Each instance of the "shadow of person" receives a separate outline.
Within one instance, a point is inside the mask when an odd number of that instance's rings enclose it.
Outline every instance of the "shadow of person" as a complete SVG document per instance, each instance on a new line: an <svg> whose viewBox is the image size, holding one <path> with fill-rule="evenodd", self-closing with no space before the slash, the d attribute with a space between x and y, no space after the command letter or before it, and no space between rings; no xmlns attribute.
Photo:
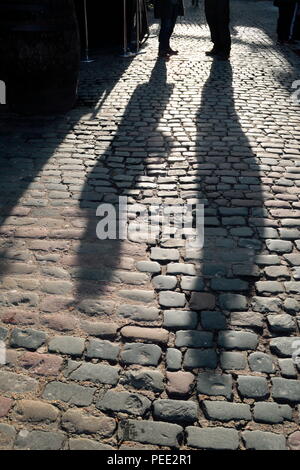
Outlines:
<svg viewBox="0 0 300 470"><path fill-rule="evenodd" d="M101 60L101 71L98 62L90 64L88 72L83 70L80 84L78 101L75 108L63 115L24 117L4 111L0 116L0 181L1 185L0 202L0 229L2 237L0 245L0 279L10 273L13 261L40 261L36 258L36 252L28 250L26 239L45 239L47 235L51 237L51 229L63 227L63 211L76 204L67 182L81 175L86 170L80 154L75 162L66 163L65 159L75 153L78 141L75 133L79 134L86 114L96 112L103 104L128 67L131 61L120 61L111 66L111 56ZM76 173L71 169L71 164L75 165ZM107 78L107 65L111 72ZM53 192L58 191L54 199Z"/></svg>
<svg viewBox="0 0 300 470"><path fill-rule="evenodd" d="M140 201L143 205L147 199L149 204L155 195L154 186L154 176L164 173L166 166L166 158L171 144L170 139L165 139L159 127L159 123L168 105L174 86L167 83L167 71L165 59L157 59L148 82L137 86L127 105L115 134L106 149L99 157L97 163L88 176L87 182L80 196L80 205L82 209L89 207L91 212L86 221L86 230L79 247L72 271L77 283L77 300L109 297L120 288L120 283L139 285L139 279L131 281L125 271L133 268L133 257L145 254L147 246L142 235L120 239L119 197L127 197L128 206L132 221L139 217ZM96 216L97 208L103 204L110 204L112 209L101 213L102 218ZM103 229L99 237L99 223L103 224ZM112 233L105 233L111 229ZM117 217L116 227L114 224Z"/></svg>
<svg viewBox="0 0 300 470"><path fill-rule="evenodd" d="M189 308L200 314L201 329L211 333L206 339L205 349L198 349L204 340L198 338L198 333L190 332L190 338L184 345L189 347L184 358L184 368L191 368L216 369L220 366L228 368L229 359L226 350L247 350L255 349L257 345L257 336L252 331L261 331L263 325L260 313L250 312L252 296L255 295L255 283L260 276L259 255L263 249L264 228L262 224L263 218L263 187L260 180L260 170L256 156L242 126L239 114L239 105L243 100L243 89L233 87L233 71L230 63L214 60L207 80L203 89L200 108L196 118L197 132L196 154L197 168L196 176L199 183L199 203L205 204L205 216L204 245L202 249L186 248L185 262L196 263L198 271L197 287L191 282ZM243 123L247 129L247 117L243 115Z"/></svg>

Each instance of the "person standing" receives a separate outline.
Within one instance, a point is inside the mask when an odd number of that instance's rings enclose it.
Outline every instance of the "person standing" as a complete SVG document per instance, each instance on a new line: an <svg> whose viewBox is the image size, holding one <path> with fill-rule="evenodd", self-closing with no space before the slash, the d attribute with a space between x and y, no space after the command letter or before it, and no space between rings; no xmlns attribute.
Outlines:
<svg viewBox="0 0 300 470"><path fill-rule="evenodd" d="M293 41L293 34L294 32L297 13L299 2L296 0L275 0L273 4L279 8L279 14L277 26L277 35L278 43L287 43Z"/></svg>
<svg viewBox="0 0 300 470"><path fill-rule="evenodd" d="M228 60L230 55L231 47L230 20L230 0L205 0L204 7L205 5L205 13L207 22L210 30L213 46L212 50L206 52L206 55L214 57L221 60Z"/></svg>
<svg viewBox="0 0 300 470"><path fill-rule="evenodd" d="M155 18L160 18L161 22L161 26L159 36L159 56L167 58L171 55L178 54L178 51L173 50L170 46L170 39L173 33L176 23L178 16L184 16L184 9L183 0L154 0L154 12Z"/></svg>

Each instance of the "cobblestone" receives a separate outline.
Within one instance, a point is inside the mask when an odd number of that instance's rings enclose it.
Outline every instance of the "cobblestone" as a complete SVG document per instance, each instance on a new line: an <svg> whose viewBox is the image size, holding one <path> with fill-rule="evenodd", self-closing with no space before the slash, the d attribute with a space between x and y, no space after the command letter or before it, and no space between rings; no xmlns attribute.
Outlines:
<svg viewBox="0 0 300 470"><path fill-rule="evenodd" d="M189 427L186 429L188 434L187 442L189 446L201 449L214 450L236 450L239 446L239 436L237 431L232 429L220 428L212 428L202 429L194 427Z"/></svg>
<svg viewBox="0 0 300 470"><path fill-rule="evenodd" d="M220 401L211 401L203 400L203 406L205 413L209 419L219 421L223 421L225 422L233 420L242 420L251 421L251 415L250 406L245 404L231 403Z"/></svg>
<svg viewBox="0 0 300 470"><path fill-rule="evenodd" d="M125 425L122 433L124 441L130 440L132 441L149 444L156 444L162 446L179 447L179 438L184 428L176 424L171 424L160 422L142 421L128 420Z"/></svg>
<svg viewBox="0 0 300 470"><path fill-rule="evenodd" d="M299 366L296 361L300 322L300 219L299 106L291 101L292 85L299 77L300 63L291 46L275 44L277 10L270 1L231 0L233 44L230 62L216 61L204 55L211 42L202 4L196 9L186 3L186 18L179 18L171 43L180 53L167 61L157 58L157 25L149 12L151 33L142 54L125 61L107 51L81 70L78 100L73 109L59 117L18 116L1 107L0 118L1 143L0 260L0 396L0 449L65 450L253 449L299 449ZM155 215L157 233L148 235L147 218L151 206L169 205L177 210L200 203L204 205L205 227L203 246L196 246L175 222L169 227ZM123 240L97 239L97 208L101 202L111 203L117 208L120 196L127 196L129 223L138 230Z"/></svg>
<svg viewBox="0 0 300 470"><path fill-rule="evenodd" d="M154 416L157 420L166 421L182 424L187 423L191 424L197 420L198 412L198 408L196 403L191 401L170 400L164 399L156 400L153 405L154 407Z"/></svg>
<svg viewBox="0 0 300 470"><path fill-rule="evenodd" d="M268 432L256 431L246 431L242 433L242 434L245 441L246 449L259 450L286 450L286 442L285 437L281 435Z"/></svg>
<svg viewBox="0 0 300 470"><path fill-rule="evenodd" d="M150 400L142 395L127 392L123 392L107 391L104 396L100 398L96 405L101 411L108 412L124 413L128 414L132 416L143 416L150 408L151 404Z"/></svg>

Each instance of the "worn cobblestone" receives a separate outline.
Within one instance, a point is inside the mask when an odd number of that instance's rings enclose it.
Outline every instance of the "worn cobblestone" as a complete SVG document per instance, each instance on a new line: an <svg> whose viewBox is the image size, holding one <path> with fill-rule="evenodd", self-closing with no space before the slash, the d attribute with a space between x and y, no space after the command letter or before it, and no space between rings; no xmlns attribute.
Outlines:
<svg viewBox="0 0 300 470"><path fill-rule="evenodd" d="M59 117L18 116L1 107L0 285L0 449L56 450L237 449L299 449L300 366L297 362L300 321L300 198L299 105L292 101L293 83L299 79L300 63L293 46L275 44L277 12L271 1L231 0L231 12L233 48L229 62L214 60L204 54L211 45L203 7L193 8L186 2L186 18L179 18L171 43L180 53L169 60L157 59L158 27L150 11L150 36L142 54L123 60L105 50L94 61L81 69L78 100L73 109ZM199 203L204 204L204 246L196 246L175 222L170 227L154 213L157 233L148 235L147 218L151 206L169 205L177 211ZM138 231L129 231L128 240L100 240L96 235L98 205L103 202L119 206L119 196L127 196L128 222Z"/></svg>

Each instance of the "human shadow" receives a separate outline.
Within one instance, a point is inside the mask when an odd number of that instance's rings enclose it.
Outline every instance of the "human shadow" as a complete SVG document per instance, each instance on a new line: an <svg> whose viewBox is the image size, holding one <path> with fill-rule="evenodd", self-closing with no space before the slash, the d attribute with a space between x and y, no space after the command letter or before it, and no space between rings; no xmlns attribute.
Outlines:
<svg viewBox="0 0 300 470"><path fill-rule="evenodd" d="M106 149L99 157L96 164L88 176L88 180L80 196L80 207L84 209L88 205L92 211L86 223L86 230L81 242L72 270L72 274L77 284L76 288L78 301L87 297L94 298L103 295L118 286L122 281L118 275L118 270L124 266L123 258L136 255L139 250L134 242L142 242L146 240L122 240L119 236L119 197L128 197L129 211L134 211L135 202L139 203L143 192L147 187L147 181L149 166L154 163L164 166L170 142L164 138L162 133L158 128L159 122L169 102L173 89L173 85L167 83L167 71L165 59L157 59L148 82L137 86L126 107L123 117L113 138ZM96 216L97 207L101 204L110 204L115 208L117 220L115 236L107 235L100 236L97 227L102 218ZM133 218L140 216L137 204L137 210ZM151 197L153 192L149 189Z"/></svg>
<svg viewBox="0 0 300 470"><path fill-rule="evenodd" d="M39 227L39 217L44 223L49 218L60 218L62 214L62 207L75 206L67 181L72 171L71 167L60 162L60 158L68 157L76 149L71 146L76 140L65 143L65 139L76 130L81 123L81 118L90 112L93 116L101 107L130 64L131 58L126 61L120 61L111 68L109 76L101 69L99 74L99 63L89 64L89 73L82 69L78 100L75 107L64 115L44 116L30 116L24 117L11 113L6 108L0 116L0 183L1 187L0 198L0 227L2 238L0 249L0 278L11 271L11 261L28 261L29 254L25 255L23 239L27 237L46 238L47 225ZM53 191L61 191L61 199L49 201L47 196ZM111 57L102 57L101 64L111 63ZM53 157L55 162L50 168L44 169ZM20 254L14 249L18 247L23 247ZM69 146L69 151L60 148ZM22 225L28 225L25 230Z"/></svg>
<svg viewBox="0 0 300 470"><path fill-rule="evenodd" d="M213 335L209 340L210 348L202 350L198 349L188 349L184 359L184 366L188 369L195 368L214 369L218 367L220 354L222 350L239 348L229 330L232 328L262 331L262 322L259 313L250 313L252 298L255 294L255 283L260 276L261 269L264 261L259 261L258 255L262 252L264 235L264 214L263 203L264 193L258 161L243 128L234 102L238 92L233 89L233 72L230 63L214 60L211 65L209 76L203 88L200 108L196 118L197 136L194 159L197 163L197 170L194 175L198 182L198 203L205 205L205 224L203 249L187 248L185 256L185 262L195 263L198 271L198 278L191 285L188 295L190 309L200 315L200 329L210 331ZM197 348L197 334L191 332L190 341L184 344L192 348ZM243 349L247 349L247 340Z"/></svg>

